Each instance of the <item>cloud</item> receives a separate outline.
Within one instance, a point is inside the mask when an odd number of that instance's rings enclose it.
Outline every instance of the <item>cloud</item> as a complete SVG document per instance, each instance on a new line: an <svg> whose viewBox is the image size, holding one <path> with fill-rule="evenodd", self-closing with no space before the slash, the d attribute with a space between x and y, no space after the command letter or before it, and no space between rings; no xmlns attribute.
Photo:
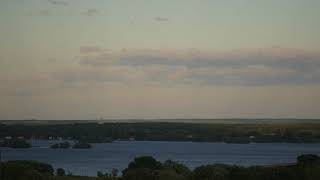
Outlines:
<svg viewBox="0 0 320 180"><path fill-rule="evenodd" d="M195 49L184 50L168 49L123 49L120 51L108 51L99 47L83 47L79 50L82 54L76 57L80 66L90 68L90 72L86 71L82 71L76 77L68 73L69 79L80 81L88 81L105 82L112 81L125 82L148 83L146 84L154 83L166 85L188 84L217 85L254 85L259 86L264 85L299 84L320 84L320 53L308 52L297 49L271 48L263 49L243 49L228 51L202 51ZM139 74L139 76L132 75Z"/></svg>
<svg viewBox="0 0 320 180"><path fill-rule="evenodd" d="M49 10L45 9L41 10L40 10L29 12L26 14L29 16L50 16L51 14Z"/></svg>
<svg viewBox="0 0 320 180"><path fill-rule="evenodd" d="M82 64L93 66L99 67L104 66L110 66L115 65L116 61L118 60L118 56L114 54L110 53L102 53L104 54L100 54L97 56L90 55L82 56L77 57L79 60L80 58L79 63Z"/></svg>
<svg viewBox="0 0 320 180"><path fill-rule="evenodd" d="M100 68L86 67L66 69L62 71L54 73L53 76L54 79L60 81L63 86L72 86L70 87L79 86L94 87L98 86L102 86L106 84L134 84L140 81L143 81L145 76L144 72L141 70L127 67L113 66L115 67L104 68Z"/></svg>
<svg viewBox="0 0 320 180"><path fill-rule="evenodd" d="M90 8L88 9L81 14L88 16L93 16L99 14L99 11L95 8Z"/></svg>
<svg viewBox="0 0 320 180"><path fill-rule="evenodd" d="M169 19L165 17L162 17L158 16L154 18L155 21L160 22L165 22L169 21Z"/></svg>
<svg viewBox="0 0 320 180"><path fill-rule="evenodd" d="M67 6L68 4L68 2L59 0L49 0L47 1L53 5L62 6Z"/></svg>
<svg viewBox="0 0 320 180"><path fill-rule="evenodd" d="M110 51L98 46L83 46L76 56L75 62L58 64L62 59L55 63L50 62L46 64L51 69L35 69L10 73L2 72L0 79L0 93L3 100L2 110L5 117L9 117L13 114L23 117L35 117L39 118L38 113L47 112L43 115L50 118L57 114L69 117L73 113L78 116L84 116L88 111L91 117L97 114L112 114L116 117L152 117L155 113L159 117L170 117L174 115L185 117L214 117L218 115L224 117L252 117L259 116L285 117L294 115L298 117L315 117L319 114L317 109L319 105L320 73L319 53L290 49L245 49L229 51L219 51L191 49L184 50L170 49L127 49ZM128 116L123 116L124 111Z"/></svg>
<svg viewBox="0 0 320 180"><path fill-rule="evenodd" d="M81 47L80 48L80 53L83 54L87 54L98 53L109 52L112 50L104 48L103 48L96 46L83 46Z"/></svg>

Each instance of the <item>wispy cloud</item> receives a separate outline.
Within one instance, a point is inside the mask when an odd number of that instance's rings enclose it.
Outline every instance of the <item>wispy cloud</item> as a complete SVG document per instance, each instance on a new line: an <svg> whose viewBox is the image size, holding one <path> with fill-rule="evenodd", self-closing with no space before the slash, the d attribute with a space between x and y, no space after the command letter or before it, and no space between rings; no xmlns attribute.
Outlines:
<svg viewBox="0 0 320 180"><path fill-rule="evenodd" d="M65 6L69 5L67 1L57 0L48 0L48 2L54 5L61 6Z"/></svg>
<svg viewBox="0 0 320 180"><path fill-rule="evenodd" d="M106 48L102 48L98 46L83 46L81 47L80 48L80 53L83 54L88 54L97 53L110 52L111 50Z"/></svg>
<svg viewBox="0 0 320 180"><path fill-rule="evenodd" d="M157 16L158 17L154 17L154 20L160 22L164 22L169 21L169 18Z"/></svg>
<svg viewBox="0 0 320 180"><path fill-rule="evenodd" d="M81 13L84 15L89 16L93 16L99 14L99 11L95 8L91 8L87 9L83 12Z"/></svg>
<svg viewBox="0 0 320 180"><path fill-rule="evenodd" d="M27 13L26 15L31 16L50 16L51 14L49 10L45 9L41 10L33 11Z"/></svg>

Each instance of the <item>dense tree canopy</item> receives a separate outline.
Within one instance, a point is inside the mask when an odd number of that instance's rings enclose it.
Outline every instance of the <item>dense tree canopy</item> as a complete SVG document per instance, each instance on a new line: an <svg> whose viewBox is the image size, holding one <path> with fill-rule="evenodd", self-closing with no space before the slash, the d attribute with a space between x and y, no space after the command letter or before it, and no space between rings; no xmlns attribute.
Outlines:
<svg viewBox="0 0 320 180"><path fill-rule="evenodd" d="M34 161L10 161L1 163L0 167L1 169L0 179L3 180L99 180L179 180L320 180L320 165L319 156L315 155L302 155L297 158L297 164L291 165L258 166L246 167L220 164L204 165L196 168L192 171L182 164L181 163L169 160L164 162L158 161L152 157L148 156L138 157L133 160L123 172L122 176L117 176L115 172L106 173L98 172L98 177L85 177L66 175L64 170L59 167L56 171L56 175L54 175L54 170L51 165Z"/></svg>

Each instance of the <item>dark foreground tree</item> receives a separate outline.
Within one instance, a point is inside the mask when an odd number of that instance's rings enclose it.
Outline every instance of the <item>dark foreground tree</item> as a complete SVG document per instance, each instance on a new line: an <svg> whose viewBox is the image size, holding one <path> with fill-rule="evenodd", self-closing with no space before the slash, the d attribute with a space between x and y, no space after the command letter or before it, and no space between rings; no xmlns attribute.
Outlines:
<svg viewBox="0 0 320 180"><path fill-rule="evenodd" d="M194 171L194 179L197 180L228 180L229 173L230 173L228 169L222 166L216 165L206 165L198 167Z"/></svg>
<svg viewBox="0 0 320 180"><path fill-rule="evenodd" d="M43 180L47 177L49 177L53 176L54 169L53 169L51 165L34 161L9 161L5 163L2 163L1 167L2 179L0 180Z"/></svg>
<svg viewBox="0 0 320 180"><path fill-rule="evenodd" d="M65 176L66 174L64 169L60 168L59 167L56 171L57 176Z"/></svg>
<svg viewBox="0 0 320 180"><path fill-rule="evenodd" d="M53 169L51 165L34 161L15 161L1 162L0 167L1 171L0 180L320 180L320 166L319 157L316 155L304 155L298 157L297 164L278 165L268 166L254 166L250 167L218 164L210 165L205 165L195 168L195 170L191 171L186 167L183 164L169 160L162 163L150 156L138 157L133 160L123 172L122 176L118 177L115 169L109 173L98 172L98 177L91 177L77 176L70 174L66 176L63 169L57 169L56 176L53 175Z"/></svg>

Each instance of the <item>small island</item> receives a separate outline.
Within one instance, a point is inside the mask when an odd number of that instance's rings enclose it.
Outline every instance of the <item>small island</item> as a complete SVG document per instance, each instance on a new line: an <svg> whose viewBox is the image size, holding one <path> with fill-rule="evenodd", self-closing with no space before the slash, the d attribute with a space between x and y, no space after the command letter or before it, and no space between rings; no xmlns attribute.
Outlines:
<svg viewBox="0 0 320 180"><path fill-rule="evenodd" d="M70 143L66 141L66 142L59 143L51 145L50 148L55 149L66 149L70 148Z"/></svg>
<svg viewBox="0 0 320 180"><path fill-rule="evenodd" d="M88 149L92 148L92 145L88 143L84 142L79 142L75 143L72 147L74 149Z"/></svg>
<svg viewBox="0 0 320 180"><path fill-rule="evenodd" d="M18 148L31 148L32 146L32 145L23 139L7 139L0 141L0 147Z"/></svg>

